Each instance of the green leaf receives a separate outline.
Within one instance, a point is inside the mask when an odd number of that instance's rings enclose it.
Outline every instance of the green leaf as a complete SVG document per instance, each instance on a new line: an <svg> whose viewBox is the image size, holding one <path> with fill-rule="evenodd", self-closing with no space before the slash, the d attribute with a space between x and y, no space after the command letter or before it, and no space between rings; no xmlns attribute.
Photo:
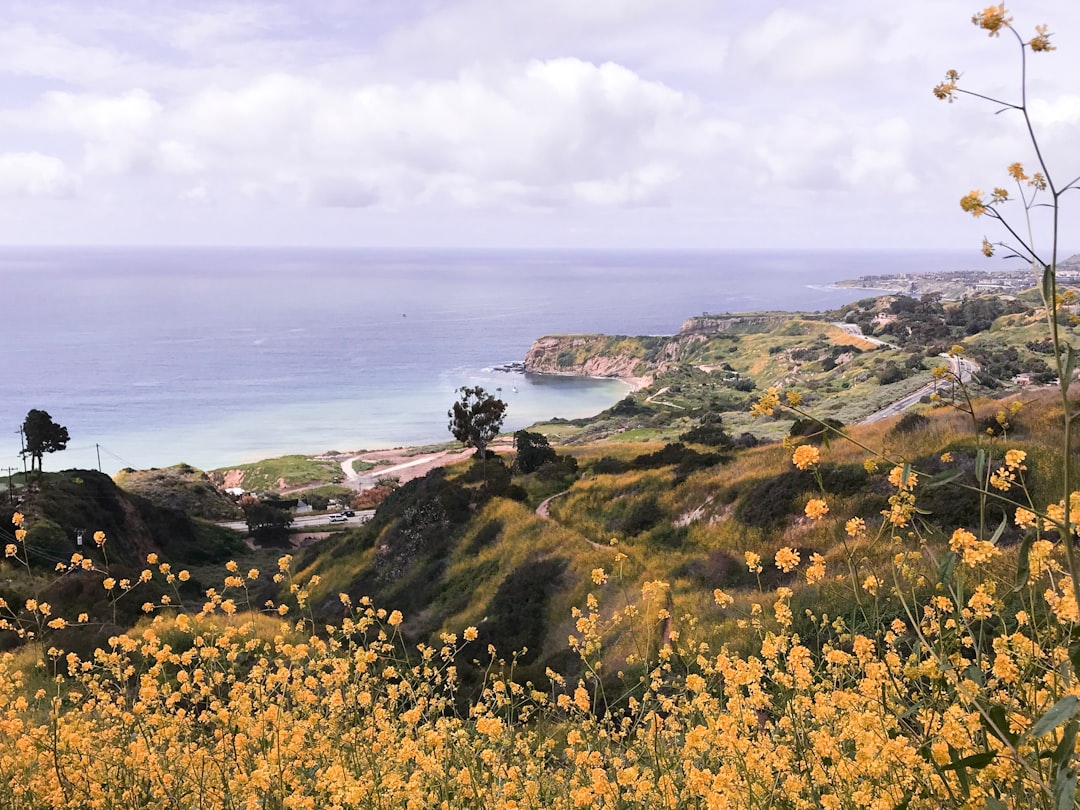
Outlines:
<svg viewBox="0 0 1080 810"><path fill-rule="evenodd" d="M994 705L983 715L983 724L991 735L996 739L1004 741L1010 745L1014 746L1019 738L1018 734L1011 732L1006 711L1002 705Z"/></svg>
<svg viewBox="0 0 1080 810"><path fill-rule="evenodd" d="M996 545L998 541L1004 532L1008 524L1008 516L1003 516L1002 520L990 539L991 545Z"/></svg>
<svg viewBox="0 0 1080 810"><path fill-rule="evenodd" d="M963 475L963 469L955 469L941 472L933 476L923 484L923 489L935 489L950 483Z"/></svg>
<svg viewBox="0 0 1080 810"><path fill-rule="evenodd" d="M1075 677L1080 676L1080 640L1072 642L1069 646L1068 651L1069 658L1073 668L1073 676Z"/></svg>
<svg viewBox="0 0 1080 810"><path fill-rule="evenodd" d="M1074 769L1060 769L1055 776L1053 791L1055 806L1058 810L1072 810L1077 786L1077 775Z"/></svg>
<svg viewBox="0 0 1080 810"><path fill-rule="evenodd" d="M1053 307L1052 295L1053 291L1055 273L1052 265L1047 264L1044 268L1041 285L1041 290L1044 303L1049 307Z"/></svg>
<svg viewBox="0 0 1080 810"><path fill-rule="evenodd" d="M938 581L944 583L951 578L957 559L956 553L952 551L948 551L943 557L939 565L938 576Z"/></svg>
<svg viewBox="0 0 1080 810"><path fill-rule="evenodd" d="M983 475L985 470L986 460L986 453L984 449L980 448L977 452L975 462L975 476L980 485L983 484Z"/></svg>
<svg viewBox="0 0 1080 810"><path fill-rule="evenodd" d="M1071 381L1075 367L1076 361L1076 353L1072 345L1065 343L1063 353L1065 356L1063 373L1064 377L1064 381Z"/></svg>
<svg viewBox="0 0 1080 810"><path fill-rule="evenodd" d="M1026 532L1018 553L1018 558L1016 579L1016 583L1013 589L1013 593L1019 593L1026 587L1030 576L1030 562L1029 558L1030 552L1037 535L1034 531ZM1080 669L1074 660L1074 672L1080 675Z"/></svg>
<svg viewBox="0 0 1080 810"><path fill-rule="evenodd" d="M976 754L970 755L959 760L954 760L940 769L944 771L954 770L962 773L961 769L966 769L979 770L986 767L993 762L998 753L991 751L986 751Z"/></svg>
<svg viewBox="0 0 1080 810"><path fill-rule="evenodd" d="M1039 738L1076 716L1080 701L1073 695L1068 695L1055 703L1030 729L1028 734L1033 738Z"/></svg>
<svg viewBox="0 0 1080 810"><path fill-rule="evenodd" d="M987 796L985 802L986 810L1007 810L1008 806L998 798L991 796Z"/></svg>
<svg viewBox="0 0 1080 810"><path fill-rule="evenodd" d="M1053 754L1052 760L1057 767L1058 771L1064 770L1068 768L1069 762L1075 750L1077 732L1080 728L1080 724L1074 717L1066 726L1061 739Z"/></svg>

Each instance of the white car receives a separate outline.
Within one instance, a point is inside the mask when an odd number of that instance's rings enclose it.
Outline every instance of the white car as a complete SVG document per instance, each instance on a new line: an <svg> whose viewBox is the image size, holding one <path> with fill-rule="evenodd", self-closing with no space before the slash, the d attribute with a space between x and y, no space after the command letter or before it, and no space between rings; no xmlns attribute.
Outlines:
<svg viewBox="0 0 1080 810"><path fill-rule="evenodd" d="M348 518L343 514L334 514L329 516L329 523L343 523L348 521Z"/></svg>

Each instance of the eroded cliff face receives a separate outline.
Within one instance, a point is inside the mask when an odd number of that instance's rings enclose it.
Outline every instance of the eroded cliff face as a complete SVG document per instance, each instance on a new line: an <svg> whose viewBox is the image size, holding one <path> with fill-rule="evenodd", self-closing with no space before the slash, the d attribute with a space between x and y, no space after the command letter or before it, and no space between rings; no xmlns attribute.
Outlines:
<svg viewBox="0 0 1080 810"><path fill-rule="evenodd" d="M692 347L708 339L705 335L691 333L672 336L611 336L595 334L545 336L535 341L525 357L524 364L526 372L618 378L631 380L640 386L649 385L657 374L683 361Z"/></svg>
<svg viewBox="0 0 1080 810"><path fill-rule="evenodd" d="M524 363L526 372L588 376L622 378L647 376L652 369L643 356L631 347L623 351L611 352L610 337L602 335L567 335L563 336L545 336L535 341L525 356Z"/></svg>

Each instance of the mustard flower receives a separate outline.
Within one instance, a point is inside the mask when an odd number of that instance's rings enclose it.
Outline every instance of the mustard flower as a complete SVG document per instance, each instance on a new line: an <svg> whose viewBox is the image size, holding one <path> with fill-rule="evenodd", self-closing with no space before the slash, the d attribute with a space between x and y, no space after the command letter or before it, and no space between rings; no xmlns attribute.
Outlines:
<svg viewBox="0 0 1080 810"><path fill-rule="evenodd" d="M990 476L989 482L991 486L1001 491L1009 491L1015 481L1015 474L1004 467L1001 467Z"/></svg>
<svg viewBox="0 0 1080 810"><path fill-rule="evenodd" d="M1004 3L989 6L974 15L971 20L977 27L988 31L989 36L998 36L1003 27L1011 27L1012 17L1007 17Z"/></svg>
<svg viewBox="0 0 1080 810"><path fill-rule="evenodd" d="M750 409L750 413L754 416L765 416L772 415L780 403L779 396L776 387L770 387Z"/></svg>
<svg viewBox="0 0 1080 810"><path fill-rule="evenodd" d="M826 568L825 559L820 553L813 553L810 558L810 565L806 568L805 573L806 580L808 584L815 584L825 578Z"/></svg>
<svg viewBox="0 0 1080 810"><path fill-rule="evenodd" d="M988 209L982 198L982 192L979 190L973 190L961 199L960 204L963 211L971 213L975 218L983 215Z"/></svg>
<svg viewBox="0 0 1080 810"><path fill-rule="evenodd" d="M792 462L799 470L805 470L819 463L820 461L820 451L816 446L810 445L801 445L795 449L792 458Z"/></svg>
<svg viewBox="0 0 1080 810"><path fill-rule="evenodd" d="M744 552L744 558L749 571L752 573L761 573L762 569L760 554L750 551Z"/></svg>
<svg viewBox="0 0 1080 810"><path fill-rule="evenodd" d="M714 589L713 594L714 600L719 607L725 608L733 604L734 600L731 596L721 589Z"/></svg>
<svg viewBox="0 0 1080 810"><path fill-rule="evenodd" d="M890 472L888 478L889 483L901 491L910 491L916 486L918 475L908 467L906 474L903 466L896 465Z"/></svg>
<svg viewBox="0 0 1080 810"><path fill-rule="evenodd" d="M1044 24L1035 26L1036 30L1036 36L1031 39L1028 44L1033 52L1046 52L1056 50L1055 46L1050 44L1049 39L1051 35L1048 30L1048 26Z"/></svg>
<svg viewBox="0 0 1080 810"><path fill-rule="evenodd" d="M776 552L774 560L776 567L787 573L799 565L801 559L798 551L789 547L783 547Z"/></svg>
<svg viewBox="0 0 1080 810"><path fill-rule="evenodd" d="M1025 451L1014 449L1009 449L1005 455L1005 465L1011 470L1026 470L1024 463L1027 455Z"/></svg>
<svg viewBox="0 0 1080 810"><path fill-rule="evenodd" d="M805 512L806 516L814 520L820 520L828 513L829 509L827 503L824 499L814 498L808 501L805 508Z"/></svg>

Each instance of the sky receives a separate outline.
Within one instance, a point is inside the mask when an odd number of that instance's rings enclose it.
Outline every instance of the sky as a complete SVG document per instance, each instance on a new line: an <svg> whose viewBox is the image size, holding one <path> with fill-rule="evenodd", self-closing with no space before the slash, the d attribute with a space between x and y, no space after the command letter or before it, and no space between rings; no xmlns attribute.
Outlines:
<svg viewBox="0 0 1080 810"><path fill-rule="evenodd" d="M1020 116L971 97L944 104L931 93L949 67L962 72L961 86L1007 101L1019 100L1019 48L1009 33L994 39L970 23L980 3L937 0L311 0L245 2L120 0L5 0L0 29L0 245L275 245L581 248L977 248L983 237L1004 238L997 224L962 213L958 199L970 190L1009 186L1008 164L1035 161ZM1080 2L1031 0L1008 10L1026 40L1047 22L1058 50L1028 59L1029 105L1055 178L1063 186L1080 171ZM1019 227L1024 209L1014 201L1006 212ZM1077 216L1066 214L1065 232L1079 233Z"/></svg>

